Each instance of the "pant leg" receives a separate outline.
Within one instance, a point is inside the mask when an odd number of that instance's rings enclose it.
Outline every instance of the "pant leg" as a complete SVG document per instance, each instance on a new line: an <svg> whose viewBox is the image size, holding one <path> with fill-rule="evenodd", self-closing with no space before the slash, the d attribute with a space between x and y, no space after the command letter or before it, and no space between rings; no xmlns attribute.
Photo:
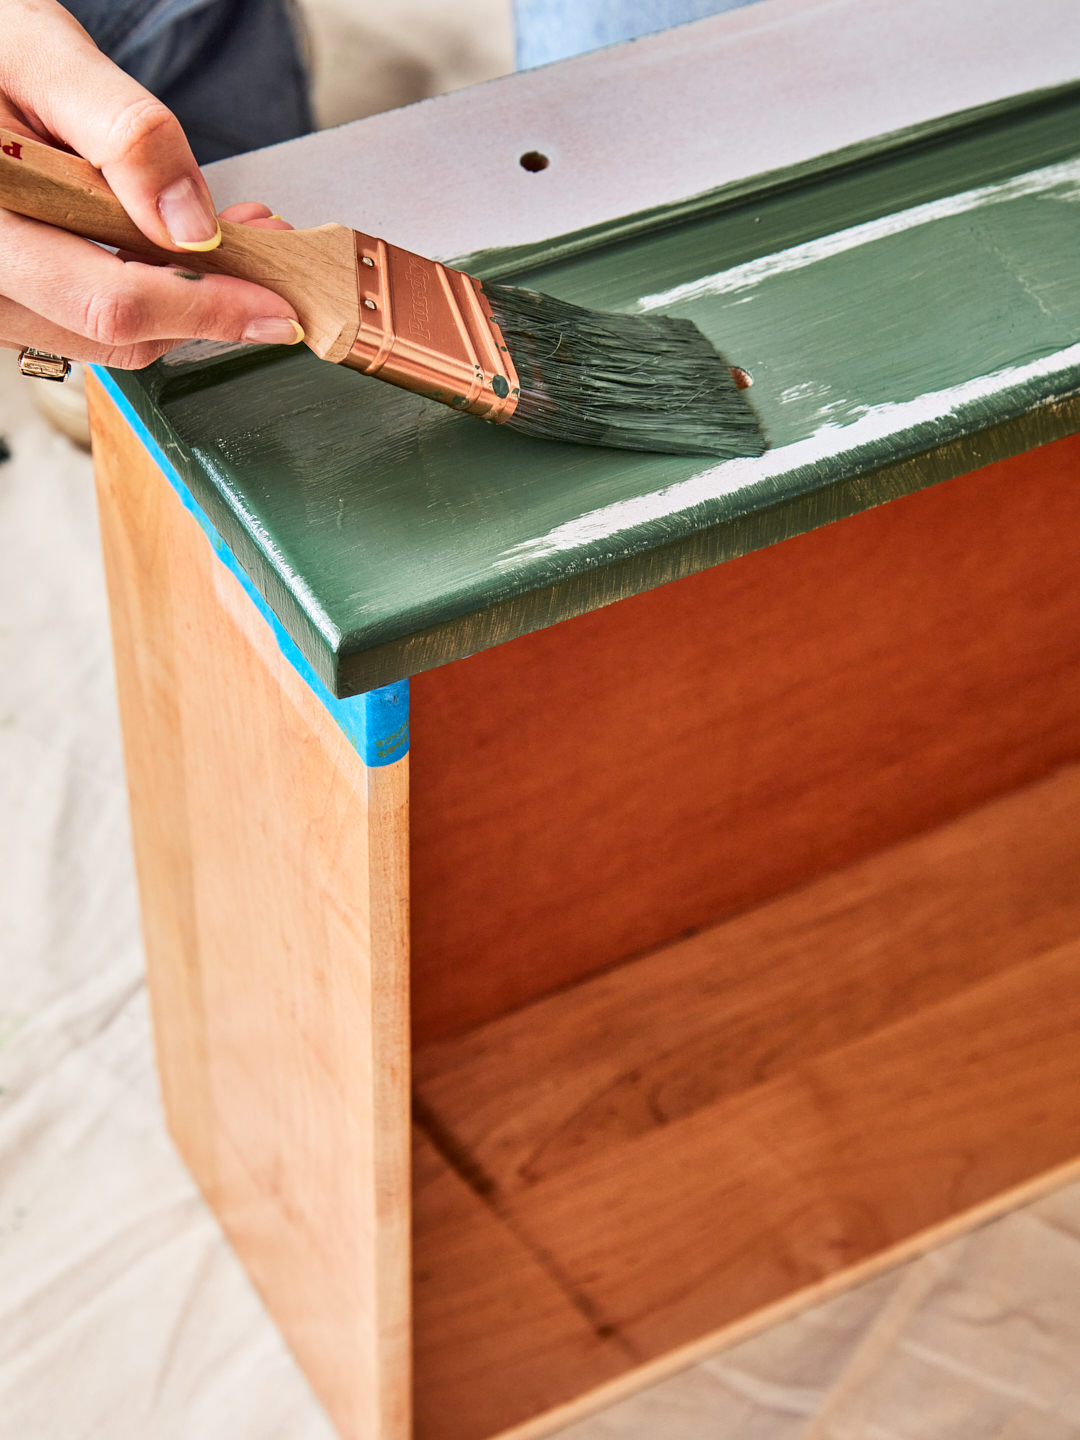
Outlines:
<svg viewBox="0 0 1080 1440"><path fill-rule="evenodd" d="M105 53L173 110L186 132L198 162L203 163L289 139L314 129L308 78L294 0L65 0L66 5Z"/></svg>
<svg viewBox="0 0 1080 1440"><path fill-rule="evenodd" d="M756 2L752 0L513 0L518 69L531 68L586 51L668 28Z"/></svg>
<svg viewBox="0 0 1080 1440"><path fill-rule="evenodd" d="M158 95L179 118L200 164L285 141L315 129L310 97L309 78L302 53L299 21L290 0L233 0L221 8L221 22L184 72Z"/></svg>

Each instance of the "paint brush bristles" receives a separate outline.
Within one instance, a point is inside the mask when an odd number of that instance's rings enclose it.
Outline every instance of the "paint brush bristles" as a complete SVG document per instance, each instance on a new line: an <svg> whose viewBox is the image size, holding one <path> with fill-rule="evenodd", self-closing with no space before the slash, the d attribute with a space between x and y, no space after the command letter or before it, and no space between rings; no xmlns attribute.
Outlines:
<svg viewBox="0 0 1080 1440"><path fill-rule="evenodd" d="M761 455L767 446L754 413L735 382L727 365L696 325L686 319L595 312L528 289L483 282L483 289L516 369L522 394L506 425L531 436L596 446L726 458Z"/></svg>

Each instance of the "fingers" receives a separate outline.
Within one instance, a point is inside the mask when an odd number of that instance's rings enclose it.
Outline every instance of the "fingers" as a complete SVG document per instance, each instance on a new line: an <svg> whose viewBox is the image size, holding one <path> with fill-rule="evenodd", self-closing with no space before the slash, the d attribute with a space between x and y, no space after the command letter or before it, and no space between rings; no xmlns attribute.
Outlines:
<svg viewBox="0 0 1080 1440"><path fill-rule="evenodd" d="M222 237L210 196L179 124L168 109L103 56L73 17L55 0L4 0L4 45L0 49L0 122L12 129L69 147L99 168L132 218L155 245L176 252L213 249ZM228 277L198 275L184 269L125 261L72 236L0 210L0 344L30 344L78 358L127 365L145 364L180 339L203 338L254 343L296 343L303 335L291 305L263 287ZM224 212L231 218L266 230L292 228L262 205L244 204Z"/></svg>
<svg viewBox="0 0 1080 1440"><path fill-rule="evenodd" d="M211 198L180 125L168 109L99 52L84 31L55 0L4 0L5 43L0 52L0 86L33 132L61 141L98 167L136 224L154 243L172 250L207 250L220 243L220 231Z"/></svg>
<svg viewBox="0 0 1080 1440"><path fill-rule="evenodd" d="M220 212L220 218L229 221L251 225L255 228L278 230L292 230L294 227L277 215L272 214L269 207L255 202L240 202L226 208Z"/></svg>
<svg viewBox="0 0 1080 1440"><path fill-rule="evenodd" d="M304 337L291 305L263 287L233 277L197 274L182 267L162 267L124 261L89 242L20 216L0 211L0 288L26 312L39 316L42 324L64 332L69 358L100 360L104 354L142 357L144 346L192 338L267 344L292 344ZM8 339L21 344L36 344L29 332L13 333ZM109 364L125 365L125 358L109 359ZM148 363L141 359L127 359L127 364ZM43 340L38 348L55 348Z"/></svg>
<svg viewBox="0 0 1080 1440"><path fill-rule="evenodd" d="M276 215L272 215L268 207L256 202L239 202L220 211L219 218L257 228L272 230L294 230L293 226ZM120 250L116 252L123 261L141 261L145 263L158 263L147 261L145 257L130 251Z"/></svg>
<svg viewBox="0 0 1080 1440"><path fill-rule="evenodd" d="M124 347L112 347L91 341L37 315L10 299L0 296L0 347L19 351L27 346L75 360L103 364L122 369L137 369L149 364L174 347L177 340L147 341Z"/></svg>

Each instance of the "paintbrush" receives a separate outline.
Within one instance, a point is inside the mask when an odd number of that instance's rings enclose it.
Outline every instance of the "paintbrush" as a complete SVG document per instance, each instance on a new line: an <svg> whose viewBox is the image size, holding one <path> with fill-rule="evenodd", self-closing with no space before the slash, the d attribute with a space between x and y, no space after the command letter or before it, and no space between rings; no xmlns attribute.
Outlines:
<svg viewBox="0 0 1080 1440"><path fill-rule="evenodd" d="M247 279L272 289L295 308L313 353L485 420L542 438L627 449L729 457L761 455L766 444L753 411L741 393L746 373L731 370L698 328L685 318L597 313L527 289L491 283L335 223L308 230L264 230L222 220L219 248L180 255L154 246L128 216L99 171L81 158L13 133L0 130L0 206L158 263Z"/></svg>

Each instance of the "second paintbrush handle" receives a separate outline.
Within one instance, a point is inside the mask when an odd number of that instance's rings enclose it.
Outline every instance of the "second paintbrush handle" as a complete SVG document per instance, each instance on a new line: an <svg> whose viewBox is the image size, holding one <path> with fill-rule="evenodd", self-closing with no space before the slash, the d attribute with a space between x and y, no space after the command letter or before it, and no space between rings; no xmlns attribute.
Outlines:
<svg viewBox="0 0 1080 1440"><path fill-rule="evenodd" d="M289 302L298 313L308 346L323 359L340 362L350 351L360 326L356 249L352 230L336 224L308 230L272 231L221 221L222 245L209 252L177 252L156 247L131 220L99 171L81 158L0 129L0 206L84 237L195 272L225 274L264 285Z"/></svg>

